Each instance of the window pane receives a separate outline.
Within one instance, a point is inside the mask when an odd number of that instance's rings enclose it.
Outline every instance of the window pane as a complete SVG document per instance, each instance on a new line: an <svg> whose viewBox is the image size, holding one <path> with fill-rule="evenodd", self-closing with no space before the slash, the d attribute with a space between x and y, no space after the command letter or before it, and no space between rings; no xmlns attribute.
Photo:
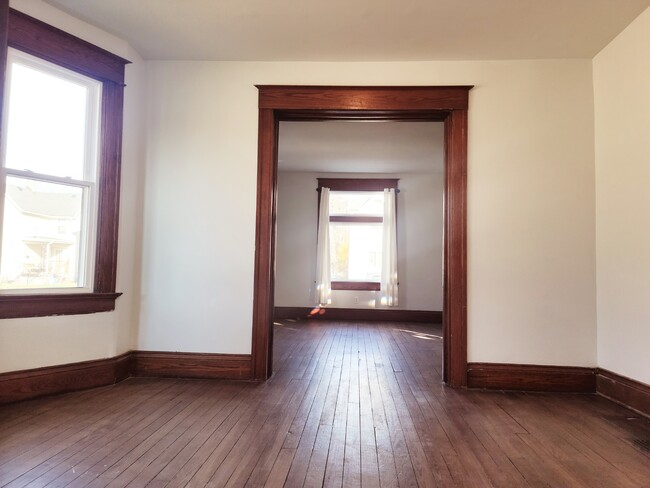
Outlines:
<svg viewBox="0 0 650 488"><path fill-rule="evenodd" d="M336 281L364 281L379 282L381 277L382 223L330 223L331 247L331 280Z"/></svg>
<svg viewBox="0 0 650 488"><path fill-rule="evenodd" d="M343 215L372 216L383 216L383 192L353 192L345 191L343 192L330 192L330 215L339 216Z"/></svg>
<svg viewBox="0 0 650 488"><path fill-rule="evenodd" d="M87 127L88 113L98 112L88 105L98 103L98 89L90 90L89 85L98 84L89 78L86 85L75 82L55 72L49 72L45 65L40 69L23 63L19 60L13 60L10 70L6 150L6 168L25 170L61 177L68 177L80 180L94 180L94 167L84 168L86 161L93 167L97 121L91 121Z"/></svg>
<svg viewBox="0 0 650 488"><path fill-rule="evenodd" d="M0 289L13 289L67 287L82 286L79 270L79 259L81 251L80 240L83 229L83 189L79 187L37 181L14 177L7 177L2 244L2 257L0 265Z"/></svg>

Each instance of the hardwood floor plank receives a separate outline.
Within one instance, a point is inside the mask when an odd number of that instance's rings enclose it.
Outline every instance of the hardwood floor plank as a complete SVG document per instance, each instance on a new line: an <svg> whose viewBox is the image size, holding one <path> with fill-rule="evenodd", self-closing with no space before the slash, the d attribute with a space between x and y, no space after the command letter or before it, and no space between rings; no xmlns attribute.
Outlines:
<svg viewBox="0 0 650 488"><path fill-rule="evenodd" d="M296 463L296 469L300 463L303 469L294 471L294 476L300 476L300 484L304 479L315 436L316 429L310 429L305 432L307 423L317 427L320 414L322 410L322 403L329 380L327 372L332 370L332 361L329 360L333 351L335 335L323 333L323 329L312 328L311 341L318 344L317 349L311 353L311 358L307 368L309 376L303 373L302 377L309 380L309 384L302 397L295 397L295 408L289 408L285 413L284 418L264 452L258 459L256 464L245 486L261 486L273 467L282 449L296 453L296 447L308 457L299 457Z"/></svg>
<svg viewBox="0 0 650 488"><path fill-rule="evenodd" d="M328 340L332 343L324 362L323 373L307 417L304 421L304 425L293 425L283 444L283 449L290 449L296 442L296 434L300 429L300 435L293 460L290 467L286 482L288 486L301 486L305 480L319 430L320 422L326 403L328 391L337 391L339 377L334 376L335 358L338 348L336 340L340 333L339 328L328 334Z"/></svg>
<svg viewBox="0 0 650 488"><path fill-rule="evenodd" d="M359 368L358 375L359 407L359 420L361 485L367 488L380 488L378 449L377 439L375 433L373 406L368 368L367 353L367 338L369 334L368 327L361 324L359 328L360 335L358 345L359 356L358 359Z"/></svg>
<svg viewBox="0 0 650 488"><path fill-rule="evenodd" d="M389 384L389 378L394 375L388 353L382 346L382 341L378 334L374 334L372 342L372 348L373 360L377 369L377 381L383 405L395 463L398 483L399 487L414 487L418 486L414 467L403 428L399 412L403 415L408 413L401 410L404 406L394 396Z"/></svg>
<svg viewBox="0 0 650 488"><path fill-rule="evenodd" d="M39 466L52 458L56 459L59 454L68 450L83 439L94 432L91 425L102 418L106 411L115 408L115 414L112 418L112 424L115 420L115 415L123 414L119 403L110 405L108 409L99 409L100 414L91 409L86 411L86 417L81 421L74 423L61 423L55 431L56 435L40 443L36 443L30 440L25 446L31 448L23 452L20 456L13 458L7 466L2 469L0 477L0 483L5 484L6 481L14 476L19 472L28 473L36 468L39 475L37 480L42 478L49 479L62 469L51 470L49 464L45 465L45 473L40 474ZM152 418L149 411L142 418L148 419ZM179 396L179 391L171 391L170 395ZM70 462L64 459L62 465L67 467ZM82 456L88 451L82 451ZM81 456L76 456L73 462Z"/></svg>
<svg viewBox="0 0 650 488"><path fill-rule="evenodd" d="M307 321L279 321L275 331L274 376L264 383L230 381L133 378L113 386L0 406L0 487L207 487L334 487L387 488L422 487L513 488L518 487L650 488L650 453L641 447L644 439L650 440L650 422L607 400L593 395L547 394L453 390L441 384L442 343L440 326L424 324Z"/></svg>
<svg viewBox="0 0 650 488"><path fill-rule="evenodd" d="M51 480L56 478L61 474L70 469L74 469L80 461L89 455L88 453L111 441L133 426L149 417L152 413L145 405L163 391L169 389L170 385L163 385L159 384L151 384L152 388L143 388L139 391L146 394L142 395L137 393L126 397L121 401L113 403L116 408L115 412L119 412L122 422L118 429L114 427L114 416L109 416L93 424L84 439L77 442L60 445L64 448L59 452L23 474L5 486L9 488L16 486L22 486L37 479L40 484L45 480Z"/></svg>
<svg viewBox="0 0 650 488"><path fill-rule="evenodd" d="M345 457L345 447L346 431L348 408L348 398L350 387L350 368L352 341L352 331L347 326L343 333L344 343L344 347L341 360L341 370L339 386L333 411L333 417L331 423L331 431L330 442L328 450L323 487L327 488L334 487L341 487L343 482L343 477Z"/></svg>
<svg viewBox="0 0 650 488"><path fill-rule="evenodd" d="M284 486L292 463L296 453L296 449L290 449L282 448L279 454L264 485L265 488L280 488Z"/></svg>
<svg viewBox="0 0 650 488"><path fill-rule="evenodd" d="M377 363L376 363L373 352L373 331L369 330L364 339L364 345L366 368L368 376L368 385L370 396L370 406L372 413L372 423L377 459L377 464L379 475L380 486L386 488L395 486L399 486L398 481L393 448L386 418L386 407L383 400L378 379Z"/></svg>

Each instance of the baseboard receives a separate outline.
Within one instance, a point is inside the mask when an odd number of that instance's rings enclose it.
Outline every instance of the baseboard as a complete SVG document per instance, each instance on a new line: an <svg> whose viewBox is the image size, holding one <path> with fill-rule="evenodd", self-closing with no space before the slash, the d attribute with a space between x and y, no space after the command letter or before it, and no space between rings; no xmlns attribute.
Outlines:
<svg viewBox="0 0 650 488"><path fill-rule="evenodd" d="M173 377L219 379L233 379L242 380L251 378L252 368L252 362L251 355L217 354L203 353L169 352L147 351L133 351L133 376Z"/></svg>
<svg viewBox="0 0 650 488"><path fill-rule="evenodd" d="M274 307L274 319L310 319L352 321L378 321L401 322L442 323L442 312L438 311L424 311L404 310L382 309L362 309L319 307Z"/></svg>
<svg viewBox="0 0 650 488"><path fill-rule="evenodd" d="M116 357L0 374L0 404L11 403L38 397L104 386L119 382L131 376L224 379L247 380L251 378L252 361L249 355L144 351L131 351ZM550 392L596 393L646 416L650 416L650 386L603 369L577 367L487 363L468 363L467 379L469 388ZM336 320L354 320L350 319L331 319Z"/></svg>
<svg viewBox="0 0 650 488"><path fill-rule="evenodd" d="M491 363L468 363L468 388L529 391L554 392L596 393L595 368L511 364Z"/></svg>
<svg viewBox="0 0 650 488"><path fill-rule="evenodd" d="M251 378L251 355L140 351L131 351L116 357L5 373L0 374L0 404L11 403L43 396L51 395L115 384L131 376L230 379L247 380Z"/></svg>
<svg viewBox="0 0 650 488"><path fill-rule="evenodd" d="M598 394L635 411L646 416L650 417L650 385L625 377L604 369L599 368L596 373L597 389Z"/></svg>
<svg viewBox="0 0 650 488"><path fill-rule="evenodd" d="M0 404L11 403L37 397L86 389L109 385L123 380L130 376L132 355L128 352L117 357L80 362L0 374Z"/></svg>

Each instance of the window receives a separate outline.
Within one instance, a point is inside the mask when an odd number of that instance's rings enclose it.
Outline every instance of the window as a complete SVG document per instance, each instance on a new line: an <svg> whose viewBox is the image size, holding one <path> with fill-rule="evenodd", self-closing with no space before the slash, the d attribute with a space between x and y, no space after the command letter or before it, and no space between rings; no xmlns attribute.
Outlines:
<svg viewBox="0 0 650 488"><path fill-rule="evenodd" d="M319 188L324 187L330 188L329 206L330 236L330 273L332 290L379 290L382 271L382 244L383 234L384 188L397 188L398 179L332 179L318 178Z"/></svg>
<svg viewBox="0 0 650 488"><path fill-rule="evenodd" d="M95 80L10 48L6 67L5 134L2 146L4 159L4 200L0 266L0 290L45 291L64 289L92 292L92 274L95 258L93 246L96 230L97 174L99 111L101 84Z"/></svg>
<svg viewBox="0 0 650 488"><path fill-rule="evenodd" d="M84 41L10 8L9 14L2 125L2 164L0 176L0 318L87 313L113 310L117 296L115 288L124 67L127 61Z"/></svg>

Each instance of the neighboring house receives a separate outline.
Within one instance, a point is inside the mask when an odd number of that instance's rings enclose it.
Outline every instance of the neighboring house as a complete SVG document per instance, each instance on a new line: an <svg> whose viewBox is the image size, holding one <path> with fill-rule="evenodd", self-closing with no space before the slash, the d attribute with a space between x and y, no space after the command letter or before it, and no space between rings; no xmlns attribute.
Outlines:
<svg viewBox="0 0 650 488"><path fill-rule="evenodd" d="M5 216L6 220L2 249L3 256L1 281L4 288L37 288L44 285L76 286L79 240L79 230L81 226L81 208L80 195L72 193L47 193L35 191L29 186L7 185L7 192Z"/></svg>

